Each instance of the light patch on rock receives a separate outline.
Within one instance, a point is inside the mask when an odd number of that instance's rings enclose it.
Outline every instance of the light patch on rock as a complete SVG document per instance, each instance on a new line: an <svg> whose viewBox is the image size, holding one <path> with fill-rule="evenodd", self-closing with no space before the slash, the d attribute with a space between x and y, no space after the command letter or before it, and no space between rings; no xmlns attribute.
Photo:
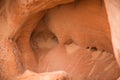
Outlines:
<svg viewBox="0 0 120 80"><path fill-rule="evenodd" d="M65 45L67 53L70 54L76 51L80 48L77 44L73 43L72 43L68 45Z"/></svg>

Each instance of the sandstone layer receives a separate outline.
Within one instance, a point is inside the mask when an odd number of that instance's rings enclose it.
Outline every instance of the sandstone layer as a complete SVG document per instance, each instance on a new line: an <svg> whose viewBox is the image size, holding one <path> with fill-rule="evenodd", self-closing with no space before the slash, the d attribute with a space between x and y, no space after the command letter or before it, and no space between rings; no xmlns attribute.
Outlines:
<svg viewBox="0 0 120 80"><path fill-rule="evenodd" d="M118 0L61 0L12 0L14 1L6 0L1 0L0 3L0 80L115 80L119 79L120 73L120 50L119 52L120 44L119 38L120 28L119 30L120 22L119 24L120 18L120 5L119 7L120 1Z"/></svg>

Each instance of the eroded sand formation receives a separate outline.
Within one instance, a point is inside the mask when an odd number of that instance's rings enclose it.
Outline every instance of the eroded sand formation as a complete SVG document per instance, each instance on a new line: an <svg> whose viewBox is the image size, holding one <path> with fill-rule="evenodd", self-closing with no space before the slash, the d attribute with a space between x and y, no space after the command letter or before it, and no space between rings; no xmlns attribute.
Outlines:
<svg viewBox="0 0 120 80"><path fill-rule="evenodd" d="M119 65L120 65L119 51L120 45L119 36L120 30L119 31L120 22L119 24L120 18L120 6L119 8L120 0L12 0L14 1L8 0L1 0L0 3L0 80L117 80L120 76L120 69Z"/></svg>

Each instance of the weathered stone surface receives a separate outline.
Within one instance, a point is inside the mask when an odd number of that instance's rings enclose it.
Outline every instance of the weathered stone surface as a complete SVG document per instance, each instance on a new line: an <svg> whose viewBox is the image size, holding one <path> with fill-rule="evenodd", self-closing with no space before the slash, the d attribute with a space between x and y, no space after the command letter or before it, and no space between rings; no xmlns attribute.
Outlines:
<svg viewBox="0 0 120 80"><path fill-rule="evenodd" d="M119 12L120 14L119 5L120 1L118 0L78 0L12 0L14 1L8 0L1 0L0 3L0 80L72 80L117 80L120 75L120 69L118 64L120 64L119 51L119 32L120 34L119 25L120 17Z"/></svg>
<svg viewBox="0 0 120 80"><path fill-rule="evenodd" d="M71 80L70 76L68 76L68 74L66 72L62 71L51 72L47 72L39 74L32 72L28 70L26 71L24 71L26 72L22 75L16 78L18 80Z"/></svg>
<svg viewBox="0 0 120 80"><path fill-rule="evenodd" d="M119 28L120 24L120 13L119 15L120 11L120 4L119 6L120 2L119 0L111 1L113 0L105 0L106 7L108 15L110 25L112 38L113 47L115 55L116 58L120 66L120 35L119 37L120 31L120 26Z"/></svg>

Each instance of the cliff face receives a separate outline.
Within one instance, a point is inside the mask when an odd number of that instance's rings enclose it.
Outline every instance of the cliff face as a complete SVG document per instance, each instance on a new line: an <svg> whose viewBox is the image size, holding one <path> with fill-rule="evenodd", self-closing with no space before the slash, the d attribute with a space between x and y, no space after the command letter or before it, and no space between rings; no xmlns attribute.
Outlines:
<svg viewBox="0 0 120 80"><path fill-rule="evenodd" d="M92 1L86 0L29 0L16 0L12 1L6 0L1 0L0 5L1 3L0 10L0 67L0 80L40 80L98 80L117 80L120 75L120 69L118 64L120 64L119 57L119 19L119 1L117 0L111 1L113 0L90 0Z"/></svg>

